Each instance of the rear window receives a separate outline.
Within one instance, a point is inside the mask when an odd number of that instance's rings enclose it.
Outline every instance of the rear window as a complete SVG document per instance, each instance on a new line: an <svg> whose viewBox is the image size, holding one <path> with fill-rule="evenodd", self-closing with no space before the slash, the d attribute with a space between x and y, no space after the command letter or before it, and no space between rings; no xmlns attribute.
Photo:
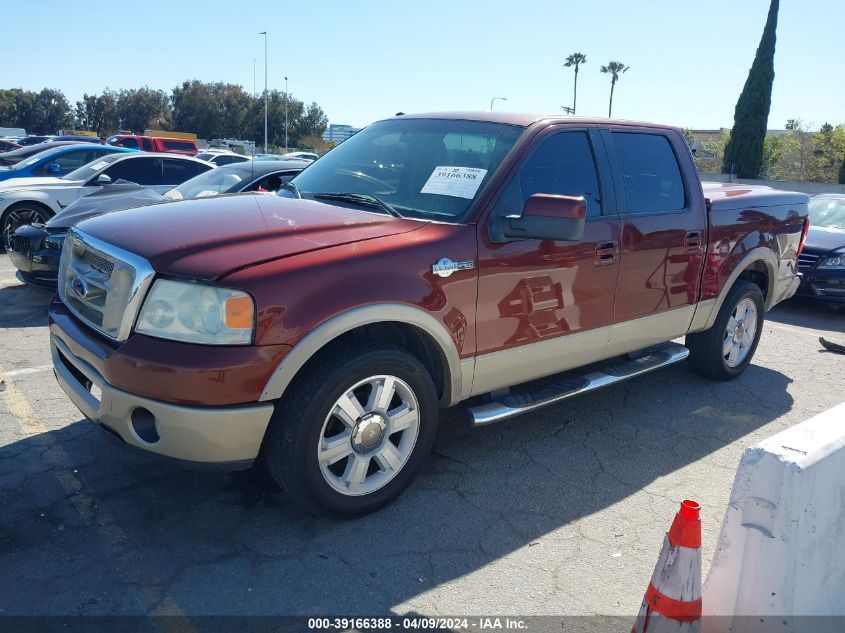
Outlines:
<svg viewBox="0 0 845 633"><path fill-rule="evenodd" d="M139 147L138 143L136 139L131 137L129 138L124 138L116 143L127 148L137 149Z"/></svg>
<svg viewBox="0 0 845 633"><path fill-rule="evenodd" d="M183 151L187 150L191 151L196 149L193 142L164 139L163 141L163 145L166 149L179 150Z"/></svg>
<svg viewBox="0 0 845 633"><path fill-rule="evenodd" d="M659 134L614 132L613 136L620 160L628 201L628 211L632 213L652 213L683 210L686 201L682 177L676 156L666 136Z"/></svg>

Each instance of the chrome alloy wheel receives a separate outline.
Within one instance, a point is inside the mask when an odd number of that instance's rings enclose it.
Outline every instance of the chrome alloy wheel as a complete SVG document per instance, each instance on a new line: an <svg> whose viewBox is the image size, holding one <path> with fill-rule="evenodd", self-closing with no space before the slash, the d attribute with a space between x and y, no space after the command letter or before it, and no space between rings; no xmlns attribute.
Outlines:
<svg viewBox="0 0 845 633"><path fill-rule="evenodd" d="M324 421L317 450L318 464L325 481L335 490L343 495L356 496L369 494L388 484L408 461L414 449L419 433L420 422L418 400L409 385L395 376L379 375L367 378L355 384L338 398Z"/></svg>
<svg viewBox="0 0 845 633"><path fill-rule="evenodd" d="M756 303L751 298L744 298L736 306L728 320L722 350L726 364L730 367L737 367L746 359L753 344L757 329L758 313Z"/></svg>
<svg viewBox="0 0 845 633"><path fill-rule="evenodd" d="M37 223L44 223L49 219L42 209L36 208L18 207L11 210L6 217L2 230L2 245L6 250L10 250L11 238L12 234L20 227L25 225Z"/></svg>

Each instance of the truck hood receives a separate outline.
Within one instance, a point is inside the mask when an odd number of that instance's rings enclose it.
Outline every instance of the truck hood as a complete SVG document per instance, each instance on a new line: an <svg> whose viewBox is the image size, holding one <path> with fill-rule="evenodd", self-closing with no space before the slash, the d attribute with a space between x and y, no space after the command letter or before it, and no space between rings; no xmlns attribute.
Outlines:
<svg viewBox="0 0 845 633"><path fill-rule="evenodd" d="M401 219L381 214L334 206L315 201L284 198L266 194L241 194L228 196L170 202L116 212L83 221L76 227L81 231L145 258L157 272L212 281L244 267L307 252L358 241L385 237L418 229L426 224L421 221Z"/></svg>

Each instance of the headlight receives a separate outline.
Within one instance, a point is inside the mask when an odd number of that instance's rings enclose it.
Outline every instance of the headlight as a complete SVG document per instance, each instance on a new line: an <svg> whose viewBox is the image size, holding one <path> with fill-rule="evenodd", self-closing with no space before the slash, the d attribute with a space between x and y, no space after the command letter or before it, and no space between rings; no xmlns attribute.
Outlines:
<svg viewBox="0 0 845 633"><path fill-rule="evenodd" d="M144 302L136 328L137 332L160 338L203 344L223 345L249 344L252 339L254 320L254 302L249 294L239 291L192 283L157 279Z"/></svg>
<svg viewBox="0 0 845 633"><path fill-rule="evenodd" d="M842 268L845 269L845 254L838 255L824 258L821 262L816 268L823 269L838 269Z"/></svg>

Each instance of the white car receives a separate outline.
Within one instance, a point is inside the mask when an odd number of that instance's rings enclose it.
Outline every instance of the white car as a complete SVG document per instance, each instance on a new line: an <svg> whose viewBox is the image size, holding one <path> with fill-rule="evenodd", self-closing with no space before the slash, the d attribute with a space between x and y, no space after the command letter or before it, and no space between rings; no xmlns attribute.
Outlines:
<svg viewBox="0 0 845 633"><path fill-rule="evenodd" d="M200 151L196 156L198 158L209 162L217 166L221 166L235 163L244 162L251 159L250 157L224 150L209 149Z"/></svg>
<svg viewBox="0 0 845 633"><path fill-rule="evenodd" d="M4 249L8 248L10 237L18 227L26 224L43 223L76 200L95 191L101 187L119 179L130 181L148 187L161 194L193 177L214 168L213 164L188 156L158 153L134 152L108 155L89 163L62 177L42 177L22 178L0 183L0 244Z"/></svg>

